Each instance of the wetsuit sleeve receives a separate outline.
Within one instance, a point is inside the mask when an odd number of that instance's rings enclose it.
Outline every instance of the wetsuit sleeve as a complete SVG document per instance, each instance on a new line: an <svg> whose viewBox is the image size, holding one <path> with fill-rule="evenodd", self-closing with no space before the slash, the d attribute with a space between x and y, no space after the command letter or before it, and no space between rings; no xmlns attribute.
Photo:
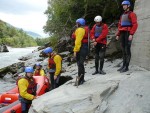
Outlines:
<svg viewBox="0 0 150 113"><path fill-rule="evenodd" d="M120 30L119 30L121 27L121 17L118 23L118 32L117 30L116 36L120 36Z"/></svg>
<svg viewBox="0 0 150 113"><path fill-rule="evenodd" d="M27 90L29 84L27 80L22 78L22 79L19 80L18 83L19 92L21 96L22 97L28 100L33 100L34 99L34 95L28 93Z"/></svg>
<svg viewBox="0 0 150 113"><path fill-rule="evenodd" d="M97 37L96 42L101 42L102 39L106 38L106 37L108 34L108 27L105 23L102 28L102 32L98 38Z"/></svg>
<svg viewBox="0 0 150 113"><path fill-rule="evenodd" d="M54 57L54 61L56 65L56 70L54 75L57 76L60 74L62 66L62 58L58 55L57 55Z"/></svg>
<svg viewBox="0 0 150 113"><path fill-rule="evenodd" d="M41 68L40 73L41 76L45 76L45 73L43 69L42 70Z"/></svg>
<svg viewBox="0 0 150 113"><path fill-rule="evenodd" d="M130 16L129 16L131 20L132 26L130 32L131 36L132 34L133 36L136 31L138 26L136 14L132 12L131 14L130 12Z"/></svg>
<svg viewBox="0 0 150 113"><path fill-rule="evenodd" d="M95 26L96 26L95 24L90 32L90 35L91 39L95 39Z"/></svg>
<svg viewBox="0 0 150 113"><path fill-rule="evenodd" d="M85 29L83 28L77 28L75 32L76 39L75 42L75 46L73 51L75 52L79 52L82 42L82 40L85 34Z"/></svg>

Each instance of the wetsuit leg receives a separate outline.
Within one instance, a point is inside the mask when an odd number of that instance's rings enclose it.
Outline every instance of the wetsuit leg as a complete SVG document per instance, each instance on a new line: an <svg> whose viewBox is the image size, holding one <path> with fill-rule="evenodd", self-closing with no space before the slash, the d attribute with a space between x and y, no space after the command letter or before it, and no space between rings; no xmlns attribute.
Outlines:
<svg viewBox="0 0 150 113"><path fill-rule="evenodd" d="M50 90L54 89L54 73L50 73L50 76L51 86Z"/></svg>
<svg viewBox="0 0 150 113"><path fill-rule="evenodd" d="M85 72L84 63L85 60L87 55L88 55L88 46L86 45L82 45L79 52L78 52L76 57L78 68L78 76L80 77L81 75L80 81L79 79L79 84L82 84L84 81L84 76Z"/></svg>
<svg viewBox="0 0 150 113"><path fill-rule="evenodd" d="M100 71L102 71L104 64L104 60L106 49L106 45L104 44L100 44L100 54L99 52L100 58Z"/></svg>
<svg viewBox="0 0 150 113"><path fill-rule="evenodd" d="M22 113L28 113L29 109L31 104L28 104L24 102L21 102L21 105Z"/></svg>
<svg viewBox="0 0 150 113"><path fill-rule="evenodd" d="M99 65L99 61L100 57L99 59L100 48L100 44L98 42L97 45L95 47L95 67L97 73L98 71Z"/></svg>
<svg viewBox="0 0 150 113"><path fill-rule="evenodd" d="M123 69L126 65L126 48L125 50L126 46L126 39L125 41L126 37L125 39L126 34L125 36L126 32L124 31L123 30L120 34L120 40L121 46L123 57L123 65L122 67Z"/></svg>

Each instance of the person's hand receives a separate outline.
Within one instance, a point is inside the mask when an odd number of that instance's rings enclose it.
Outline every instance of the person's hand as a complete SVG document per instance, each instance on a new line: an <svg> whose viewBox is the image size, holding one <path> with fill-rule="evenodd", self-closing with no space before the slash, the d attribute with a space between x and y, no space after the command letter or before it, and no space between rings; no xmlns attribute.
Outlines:
<svg viewBox="0 0 150 113"><path fill-rule="evenodd" d="M33 100L34 99L36 99L40 97L38 96L34 96Z"/></svg>
<svg viewBox="0 0 150 113"><path fill-rule="evenodd" d="M116 36L116 40L119 40L119 36Z"/></svg>
<svg viewBox="0 0 150 113"><path fill-rule="evenodd" d="M128 41L129 40L130 42L133 38L133 35L129 35Z"/></svg>
<svg viewBox="0 0 150 113"><path fill-rule="evenodd" d="M58 79L57 78L56 74L54 77L54 80Z"/></svg>
<svg viewBox="0 0 150 113"><path fill-rule="evenodd" d="M49 72L45 74L48 76L50 76Z"/></svg>
<svg viewBox="0 0 150 113"><path fill-rule="evenodd" d="M76 56L76 52L74 52L74 59Z"/></svg>
<svg viewBox="0 0 150 113"><path fill-rule="evenodd" d="M98 45L97 44L96 40L94 43L94 46Z"/></svg>
<svg viewBox="0 0 150 113"><path fill-rule="evenodd" d="M91 40L94 42L97 40L93 39Z"/></svg>

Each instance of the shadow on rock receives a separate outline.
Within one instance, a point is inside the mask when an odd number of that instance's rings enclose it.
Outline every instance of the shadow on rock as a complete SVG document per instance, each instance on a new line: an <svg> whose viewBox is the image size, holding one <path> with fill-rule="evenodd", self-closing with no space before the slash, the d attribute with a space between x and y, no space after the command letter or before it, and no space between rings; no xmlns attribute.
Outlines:
<svg viewBox="0 0 150 113"><path fill-rule="evenodd" d="M62 85L68 81L74 79L70 76L60 76L59 85Z"/></svg>

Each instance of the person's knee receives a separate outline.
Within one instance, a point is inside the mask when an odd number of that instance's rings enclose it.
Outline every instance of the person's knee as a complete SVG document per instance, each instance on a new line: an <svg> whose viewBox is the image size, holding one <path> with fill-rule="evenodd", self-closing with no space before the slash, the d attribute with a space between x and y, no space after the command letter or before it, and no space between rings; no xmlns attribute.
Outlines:
<svg viewBox="0 0 150 113"><path fill-rule="evenodd" d="M22 102L21 105L22 111L26 111L27 109L27 105L26 104Z"/></svg>
<svg viewBox="0 0 150 113"><path fill-rule="evenodd" d="M78 63L79 68L80 67L84 65L84 59L81 59Z"/></svg>
<svg viewBox="0 0 150 113"><path fill-rule="evenodd" d="M95 56L95 60L99 60L99 55L96 54Z"/></svg>
<svg viewBox="0 0 150 113"><path fill-rule="evenodd" d="M101 55L99 56L100 60L103 60L105 56L105 53L103 52L99 54Z"/></svg>

